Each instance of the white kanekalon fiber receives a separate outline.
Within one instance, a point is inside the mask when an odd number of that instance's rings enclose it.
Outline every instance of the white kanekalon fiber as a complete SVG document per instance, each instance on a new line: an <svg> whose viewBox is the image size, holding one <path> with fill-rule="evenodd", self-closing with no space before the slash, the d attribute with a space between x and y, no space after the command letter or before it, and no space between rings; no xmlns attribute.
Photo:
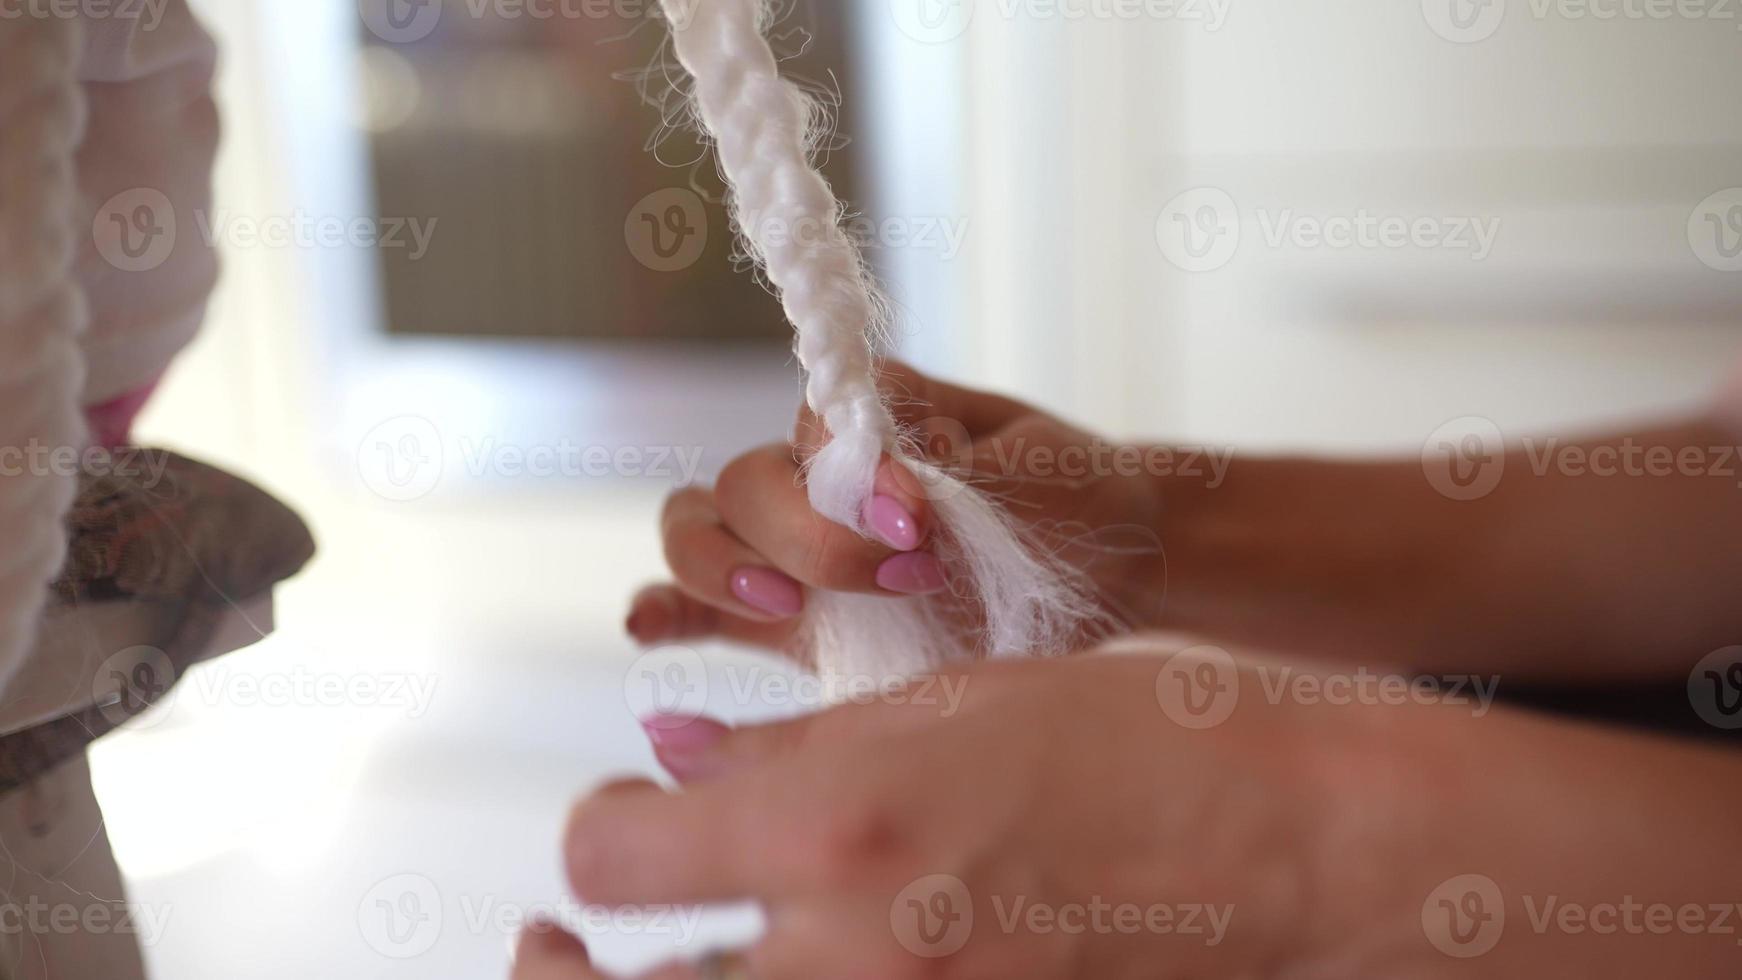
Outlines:
<svg viewBox="0 0 1742 980"><path fill-rule="evenodd" d="M10 678L35 643L39 615L67 551L63 519L76 491L76 478L65 470L65 452L82 448L85 430L77 399L85 377L77 338L85 318L84 305L71 271L77 242L74 153L83 129L84 105L75 72L81 41L80 23L72 17L0 18L0 198L0 446L10 450L20 471L0 476L0 530L6 545L0 552L0 685Z"/></svg>
<svg viewBox="0 0 1742 980"><path fill-rule="evenodd" d="M762 267L796 330L796 353L807 375L806 400L828 429L829 439L804 470L810 502L818 514L858 531L883 454L888 453L927 485L935 515L934 546L950 571L954 590L979 606L976 624L954 622L935 599L813 593L808 602L806 634L816 666L826 675L883 676L911 674L968 654L1006 655L1062 652L1093 609L1076 573L1030 545L994 500L924 460L910 447L879 391L873 341L883 326L883 308L858 249L840 227L841 204L810 158L825 129L810 97L779 74L777 58L764 35L773 17L767 0L662 0L678 61L693 79L693 112L716 146L719 165L732 191L732 216L746 251Z"/></svg>

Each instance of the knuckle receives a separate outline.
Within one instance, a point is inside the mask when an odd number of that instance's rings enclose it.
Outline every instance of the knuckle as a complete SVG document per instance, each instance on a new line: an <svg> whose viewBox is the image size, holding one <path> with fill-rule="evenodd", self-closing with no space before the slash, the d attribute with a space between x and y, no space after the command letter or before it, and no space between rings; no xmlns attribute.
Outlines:
<svg viewBox="0 0 1742 980"><path fill-rule="evenodd" d="M776 471L783 461L790 458L791 450L785 443L758 448L738 456L726 464L716 482L716 492L723 508L730 502L735 505L754 504L766 498Z"/></svg>
<svg viewBox="0 0 1742 980"><path fill-rule="evenodd" d="M846 805L822 822L814 856L815 866L827 886L833 888L848 888L879 876L879 872L904 859L911 851L907 830L902 821L883 802L865 801Z"/></svg>
<svg viewBox="0 0 1742 980"><path fill-rule="evenodd" d="M705 512L710 496L710 491L704 488L692 486L677 491L667 496L662 508L660 520L662 531L668 534L675 528L694 522L694 514Z"/></svg>
<svg viewBox="0 0 1742 980"><path fill-rule="evenodd" d="M814 514L806 533L806 541L798 571L800 580L819 588L835 591L849 591L861 584L856 581L863 545L855 536Z"/></svg>
<svg viewBox="0 0 1742 980"><path fill-rule="evenodd" d="M745 454L734 458L723 467L716 481L716 491L722 499L736 497L752 479L753 454Z"/></svg>
<svg viewBox="0 0 1742 980"><path fill-rule="evenodd" d="M702 538L707 532L707 528L691 523L679 523L668 528L663 539L663 553L667 564L680 581L691 581L696 573L697 555Z"/></svg>
<svg viewBox="0 0 1742 980"><path fill-rule="evenodd" d="M571 809L564 835L564 864L570 883L576 894L583 895L597 894L608 889L610 884L609 854L595 843L600 839L597 808L591 801L582 801Z"/></svg>

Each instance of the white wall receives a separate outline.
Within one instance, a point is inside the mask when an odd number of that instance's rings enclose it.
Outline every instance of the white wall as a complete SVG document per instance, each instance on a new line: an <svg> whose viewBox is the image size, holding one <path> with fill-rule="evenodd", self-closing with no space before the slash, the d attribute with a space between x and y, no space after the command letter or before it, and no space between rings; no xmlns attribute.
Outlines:
<svg viewBox="0 0 1742 980"><path fill-rule="evenodd" d="M1537 19L1530 0L1511 0L1492 38L1453 44L1430 28L1423 2L1227 0L1223 25L1173 19L1063 19L1038 0L963 0L967 19L928 36L896 0L861 2L876 121L861 137L880 161L879 213L965 222L968 244L960 256L894 251L886 256L909 352L924 364L1024 394L1118 433L1309 448L1407 447L1449 417L1482 413L1510 430L1687 408L1742 356L1742 278L1701 265L1686 240L1690 212L1713 191L1742 184L1742 131L1733 96L1742 89L1742 35L1737 22ZM342 252L314 256L314 266L258 252L229 254L214 323L147 419L147 428L232 462L253 454L302 459L332 447L286 445L309 427L288 416L342 409L320 339L359 335L345 319L368 315L367 265ZM348 99L342 35L353 31L351 3L324 0L288 21L255 4L199 3L226 45L225 102L269 111L228 113L220 198L267 215L300 206L362 212L354 147L329 145ZM1269 248L1264 223L1286 212L1321 217L1365 211L1382 216L1474 217L1499 224L1492 254L1478 262L1455 250ZM1157 222L1182 190L1220 187L1235 204L1242 244L1225 266L1201 273L1180 270L1157 243Z"/></svg>
<svg viewBox="0 0 1742 980"><path fill-rule="evenodd" d="M1742 277L1703 265L1689 244L1689 221L1710 193L1742 184L1742 125L1732 94L1742 89L1742 38L1737 19L1654 21L1536 17L1528 0L1510 0L1492 37L1462 44L1435 33L1428 16L1442 1L1303 3L1298 0L1231 0L1224 26L1153 17L1070 20L1044 14L1053 6L982 0L962 44L972 68L972 180L976 236L974 311L980 348L966 369L1123 431L1284 448L1408 447L1449 417L1484 414L1512 431L1687 409L1742 355ZM1478 261L1457 248L1272 248L1265 235L1283 219L1365 214L1375 218L1478 219L1495 230L1492 251ZM1156 225L1178 193L1216 187L1227 231L1239 225L1239 246L1225 263L1204 271L1183 271L1158 244Z"/></svg>

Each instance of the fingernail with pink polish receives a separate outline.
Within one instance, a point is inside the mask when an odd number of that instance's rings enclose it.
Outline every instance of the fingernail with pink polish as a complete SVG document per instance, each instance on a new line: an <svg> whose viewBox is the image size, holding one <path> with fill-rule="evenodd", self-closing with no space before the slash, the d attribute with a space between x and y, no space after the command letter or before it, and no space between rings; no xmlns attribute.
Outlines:
<svg viewBox="0 0 1742 980"><path fill-rule="evenodd" d="M706 777L719 768L717 761L710 758L711 752L731 731L728 726L707 718L657 717L641 721L643 728L653 746L658 760L680 782Z"/></svg>
<svg viewBox="0 0 1742 980"><path fill-rule="evenodd" d="M878 540L899 551L907 552L919 547L921 538L917 520L897 499L884 495L875 495L867 502L864 514L865 524Z"/></svg>
<svg viewBox="0 0 1742 980"><path fill-rule="evenodd" d="M948 585L941 562L930 553L914 552L894 556L881 564L875 576L878 585L888 591L911 595L923 595L942 591Z"/></svg>
<svg viewBox="0 0 1742 980"><path fill-rule="evenodd" d="M741 601L767 614L783 618L792 618L803 610L803 592L799 583L782 573L766 568L747 566L734 571L731 578L731 591Z"/></svg>

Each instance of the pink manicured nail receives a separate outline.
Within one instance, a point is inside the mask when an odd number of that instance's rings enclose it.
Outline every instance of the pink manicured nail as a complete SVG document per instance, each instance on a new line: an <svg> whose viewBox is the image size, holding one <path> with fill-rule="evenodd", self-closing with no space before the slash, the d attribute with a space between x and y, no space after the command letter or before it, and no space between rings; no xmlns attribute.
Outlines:
<svg viewBox="0 0 1742 980"><path fill-rule="evenodd" d="M774 616L788 618L798 615L803 610L803 593L799 583L787 576L771 569L746 566L735 571L731 578L731 590L738 599L757 609Z"/></svg>
<svg viewBox="0 0 1742 980"><path fill-rule="evenodd" d="M919 546L921 540L917 519L894 498L884 495L876 495L869 500L865 508L864 519L867 526L878 539L890 547L903 552L911 551Z"/></svg>
<svg viewBox="0 0 1742 980"><path fill-rule="evenodd" d="M717 762L709 758L711 750L732 731L728 726L706 718L689 719L657 717L641 721L643 728L653 746L658 760L677 779L686 782L706 777L719 767Z"/></svg>
<svg viewBox="0 0 1742 980"><path fill-rule="evenodd" d="M640 721L649 740L658 748L679 752L693 752L708 749L732 731L729 727L712 719L682 715L653 715Z"/></svg>
<svg viewBox="0 0 1742 980"><path fill-rule="evenodd" d="M930 594L943 590L948 584L941 562L932 554L920 552L912 552L894 556L887 560L878 568L875 578L880 587L892 592L914 595Z"/></svg>

